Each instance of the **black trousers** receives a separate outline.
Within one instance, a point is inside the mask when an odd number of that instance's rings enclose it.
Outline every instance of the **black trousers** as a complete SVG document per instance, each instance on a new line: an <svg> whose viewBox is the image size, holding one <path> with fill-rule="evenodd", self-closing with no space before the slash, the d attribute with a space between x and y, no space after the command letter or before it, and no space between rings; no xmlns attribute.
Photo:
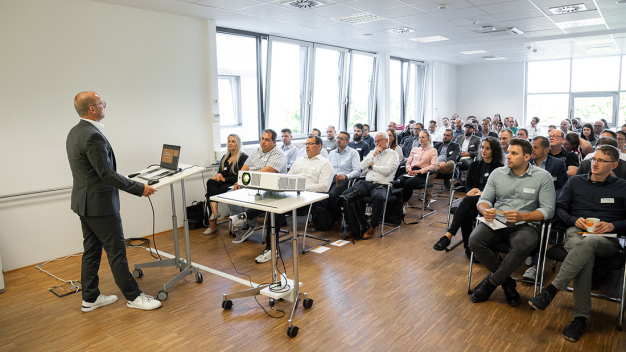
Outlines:
<svg viewBox="0 0 626 352"><path fill-rule="evenodd" d="M408 202L412 196L414 189L418 187L423 188L426 181L426 174L419 174L412 177L407 177L401 176L399 179L400 183L400 187L403 188L403 202Z"/></svg>
<svg viewBox="0 0 626 352"><path fill-rule="evenodd" d="M468 196L464 197L456 210L448 231L454 236L460 228L462 233L463 241L465 249L469 248L469 238L478 214L478 211L476 206L480 196L476 195L472 196Z"/></svg>
<svg viewBox="0 0 626 352"><path fill-rule="evenodd" d="M133 276L129 271L124 237L121 218L119 214L108 216L92 217L80 216L83 234L83 241L84 253L82 259L81 277L82 289L82 297L85 302L94 302L100 294L99 287L99 278L98 273L102 255L102 249L105 250L114 279L117 285L126 299L132 301L139 296L141 292Z"/></svg>
<svg viewBox="0 0 626 352"><path fill-rule="evenodd" d="M233 183L227 183L220 181L216 181L212 179L209 179L206 184L207 188L207 192L206 197L207 199L207 203L210 202L209 199L212 196L221 194L225 193L230 190L229 189L230 186L233 186ZM211 212L211 209L209 205L208 210L210 216Z"/></svg>
<svg viewBox="0 0 626 352"><path fill-rule="evenodd" d="M344 191L348 188L348 180L336 181L336 175L332 184L328 194L329 194L328 203L332 211L333 216L333 220L336 221L341 220L341 202L339 198Z"/></svg>

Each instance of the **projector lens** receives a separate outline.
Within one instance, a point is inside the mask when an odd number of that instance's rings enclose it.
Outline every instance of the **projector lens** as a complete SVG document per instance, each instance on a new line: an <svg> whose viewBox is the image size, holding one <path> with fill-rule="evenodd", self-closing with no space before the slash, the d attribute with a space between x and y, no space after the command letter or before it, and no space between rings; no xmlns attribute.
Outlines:
<svg viewBox="0 0 626 352"><path fill-rule="evenodd" d="M243 185L247 186L250 183L251 177L249 173L243 173L242 178Z"/></svg>

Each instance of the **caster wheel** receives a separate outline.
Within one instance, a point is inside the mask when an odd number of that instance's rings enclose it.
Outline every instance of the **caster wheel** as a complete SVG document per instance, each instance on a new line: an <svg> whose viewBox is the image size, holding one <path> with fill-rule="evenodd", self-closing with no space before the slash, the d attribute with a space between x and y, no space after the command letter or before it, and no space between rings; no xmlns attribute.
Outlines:
<svg viewBox="0 0 626 352"><path fill-rule="evenodd" d="M157 296L157 297L160 301L164 301L167 300L168 296L168 293L164 290L160 290Z"/></svg>
<svg viewBox="0 0 626 352"><path fill-rule="evenodd" d="M233 304L234 303L230 300L227 300L222 302L222 308L225 310L230 310L232 308Z"/></svg>
<svg viewBox="0 0 626 352"><path fill-rule="evenodd" d="M203 281L203 277L201 273L199 272L197 273L196 274L196 282L198 283L202 283Z"/></svg>
<svg viewBox="0 0 626 352"><path fill-rule="evenodd" d="M314 300L312 299L307 298L303 300L303 305L304 309L310 309L313 305Z"/></svg>
<svg viewBox="0 0 626 352"><path fill-rule="evenodd" d="M292 338L296 337L298 333L299 328L298 327L294 325L295 326L290 326L287 330L287 335Z"/></svg>
<svg viewBox="0 0 626 352"><path fill-rule="evenodd" d="M133 274L134 277L136 278L140 278L144 276L144 275L141 269L134 269Z"/></svg>

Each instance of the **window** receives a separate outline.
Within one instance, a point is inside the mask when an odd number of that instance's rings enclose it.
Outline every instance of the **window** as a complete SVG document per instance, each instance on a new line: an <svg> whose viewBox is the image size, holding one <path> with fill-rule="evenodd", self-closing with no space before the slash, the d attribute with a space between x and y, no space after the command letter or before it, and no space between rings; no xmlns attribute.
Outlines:
<svg viewBox="0 0 626 352"><path fill-rule="evenodd" d="M343 107L344 94L344 76L345 66L344 62L347 54L347 50L339 50L322 47L315 45L313 90L311 116L309 130L315 127L319 129L325 134L326 128L331 125L337 130L339 130Z"/></svg>
<svg viewBox="0 0 626 352"><path fill-rule="evenodd" d="M616 56L611 57L590 58L580 59L576 59L572 60L572 92L612 91L617 91L619 83L620 57Z"/></svg>
<svg viewBox="0 0 626 352"><path fill-rule="evenodd" d="M350 129L355 123L364 123L373 124L373 115L375 104L375 83L377 63L375 56L368 54L353 52L351 56L350 88L349 91L349 118L347 128Z"/></svg>
<svg viewBox="0 0 626 352"><path fill-rule="evenodd" d="M535 94L527 96L526 113L527 119L529 122L531 118L536 116L540 118L540 124L545 126L552 125L559 126L561 121L568 117L569 94Z"/></svg>
<svg viewBox="0 0 626 352"><path fill-rule="evenodd" d="M403 82L402 67L402 61L395 59L391 59L390 62L390 109L390 121L394 121L397 123L403 123L402 113L403 107L402 99L403 101L403 91L402 86Z"/></svg>
<svg viewBox="0 0 626 352"><path fill-rule="evenodd" d="M260 88L257 71L257 38L253 37L226 33L217 33L217 39L218 99L220 118L220 139L224 146L228 135L232 133L238 134L243 142L258 141L259 120L259 92Z"/></svg>
<svg viewBox="0 0 626 352"><path fill-rule="evenodd" d="M556 60L552 61L528 62L528 84L527 93L556 93L569 92L570 80L570 60Z"/></svg>

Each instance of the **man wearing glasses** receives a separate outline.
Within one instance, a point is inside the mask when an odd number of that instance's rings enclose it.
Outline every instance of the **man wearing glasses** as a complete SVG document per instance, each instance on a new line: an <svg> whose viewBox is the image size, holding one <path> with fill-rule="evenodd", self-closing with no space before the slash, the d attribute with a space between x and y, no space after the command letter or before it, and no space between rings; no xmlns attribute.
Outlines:
<svg viewBox="0 0 626 352"><path fill-rule="evenodd" d="M404 157L407 158L410 154L412 149L416 148L421 146L419 139L419 135L424 128L423 123L416 123L410 126L410 130L412 137L407 138L403 141L402 150Z"/></svg>
<svg viewBox="0 0 626 352"><path fill-rule="evenodd" d="M568 151L563 147L564 133L560 129L556 129L551 131L549 135L550 147L550 155L559 159L564 160L567 168L567 173L568 177L575 175L579 166L579 161L577 156L573 153Z"/></svg>
<svg viewBox="0 0 626 352"><path fill-rule="evenodd" d="M326 130L327 135L327 139L323 143L323 148L329 152L337 148L337 141L335 135L336 131L334 126L328 126Z"/></svg>
<svg viewBox="0 0 626 352"><path fill-rule="evenodd" d="M601 134L604 129L604 124L602 121L598 120L599 121L595 121L593 125L593 132L595 136L596 139L600 138Z"/></svg>
<svg viewBox="0 0 626 352"><path fill-rule="evenodd" d="M105 250L115 282L127 301L127 307L145 310L152 310L161 306L161 302L141 292L128 268L122 223L120 215L119 189L137 196L148 197L156 192L155 188L126 178L116 172L116 161L112 148L102 131L104 125L100 122L105 116L106 103L96 92L86 91L77 94L74 99L74 107L81 119L79 123L70 130L66 142L66 148L73 179L71 198L71 208L80 218L82 228L84 252L82 258L81 277L82 289L82 312L89 312L116 302L117 296L100 294L98 273L103 249Z"/></svg>
<svg viewBox="0 0 626 352"><path fill-rule="evenodd" d="M337 149L330 152L328 158L334 170L334 178L330 188L328 201L332 211L334 219L334 229L338 229L340 224L341 216L341 206L338 200L340 195L347 189L349 180L357 177L361 174L360 163L360 158L358 152L348 146L350 140L350 136L348 132L342 131L337 135Z"/></svg>
<svg viewBox="0 0 626 352"><path fill-rule="evenodd" d="M399 164L398 155L395 151L388 148L388 135L384 132L378 132L375 137L376 148L370 152L363 160L359 166L362 171L368 170L365 181L361 181L357 183L352 187L342 193L346 196L357 188L361 197L370 196L372 199L372 209L371 222L370 226L363 236L364 241L372 238L375 230L381 221L384 208L388 185L393 179ZM350 232L347 236L351 236Z"/></svg>
<svg viewBox="0 0 626 352"><path fill-rule="evenodd" d="M529 300L529 305L536 310L545 310L559 291L567 289L569 283L574 280L573 298L574 302L573 312L574 320L563 331L564 338L574 342L580 339L586 324L586 319L590 317L592 274L596 257L609 257L614 255L620 246L617 238L611 238L600 236L583 236L580 231L589 231L596 234L615 233L624 233L626 229L626 180L611 176L611 171L618 166L619 152L614 146L604 145L597 148L595 156L591 160L592 164L591 173L571 177L563 188L556 204L556 216L560 223L568 227L564 245L567 255L556 277L551 284L546 286L539 295ZM591 217L601 219L590 231L587 219Z"/></svg>

